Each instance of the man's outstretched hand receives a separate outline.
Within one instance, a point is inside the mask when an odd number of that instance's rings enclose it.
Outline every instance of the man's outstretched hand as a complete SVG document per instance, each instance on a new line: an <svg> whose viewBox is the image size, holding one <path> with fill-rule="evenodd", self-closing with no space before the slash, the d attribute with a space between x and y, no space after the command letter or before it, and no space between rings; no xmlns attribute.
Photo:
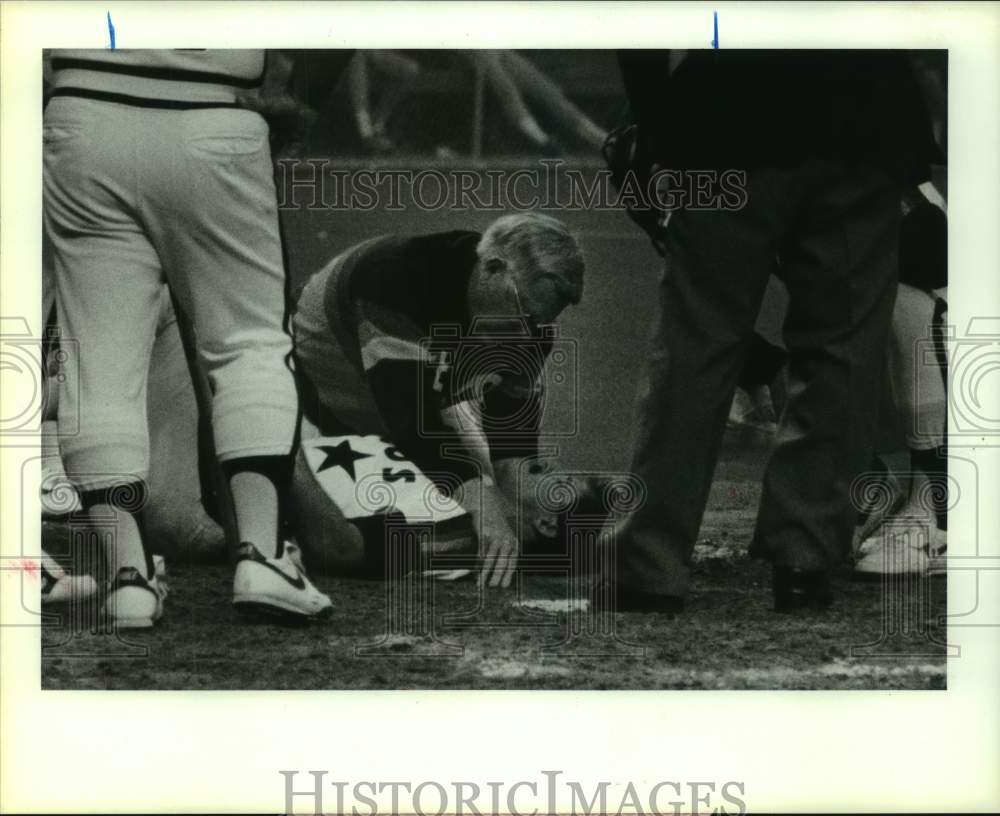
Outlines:
<svg viewBox="0 0 1000 816"><path fill-rule="evenodd" d="M466 484L464 505L472 517L479 543L479 554L481 559L480 586L507 587L511 585L517 566L519 551L518 539L508 520L507 501L494 485L483 485L478 479Z"/></svg>

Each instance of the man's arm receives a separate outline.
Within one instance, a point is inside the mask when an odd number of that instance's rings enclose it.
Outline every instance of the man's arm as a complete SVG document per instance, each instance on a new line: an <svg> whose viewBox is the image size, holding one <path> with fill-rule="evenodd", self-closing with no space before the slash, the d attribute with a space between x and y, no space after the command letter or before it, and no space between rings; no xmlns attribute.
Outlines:
<svg viewBox="0 0 1000 816"><path fill-rule="evenodd" d="M462 485L462 504L472 518L479 542L479 550L482 558L481 583L494 587L508 587L512 582L519 554L519 543L511 522L514 515L511 501L512 495L505 492L498 481L491 450L490 438L483 425L484 413L481 405L471 400L442 407L440 417L443 425L453 431L455 441L474 462L478 469L478 475L466 479Z"/></svg>
<svg viewBox="0 0 1000 816"><path fill-rule="evenodd" d="M440 381L420 341L420 330L402 315L362 299L358 304L362 361L374 400L393 437L392 442L429 477L443 473L461 481L461 503L473 520L483 561L481 580L491 586L510 586L517 560L518 542L508 521L509 509L493 478L492 468L478 409L464 401L455 401L447 384Z"/></svg>

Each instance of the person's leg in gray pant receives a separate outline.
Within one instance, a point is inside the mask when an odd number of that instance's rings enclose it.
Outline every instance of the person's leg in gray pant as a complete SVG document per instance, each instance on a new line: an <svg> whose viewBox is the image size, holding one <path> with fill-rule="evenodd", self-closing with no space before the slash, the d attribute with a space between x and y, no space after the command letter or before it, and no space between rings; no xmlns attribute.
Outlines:
<svg viewBox="0 0 1000 816"><path fill-rule="evenodd" d="M782 566L825 571L849 545L852 516L848 488L855 472L864 466L874 403L875 366L882 357L892 302L898 190L881 172L813 163L790 169L763 168L748 173L746 206L738 211L679 211L672 216L667 233L667 262L661 292L661 310L640 395L633 471L644 481L647 493L644 504L615 529L618 574L613 579L625 592L680 599L687 593L690 559L706 504L731 399L775 256L792 298L784 333L791 357L790 402L779 429L776 451L768 470L754 550Z"/></svg>

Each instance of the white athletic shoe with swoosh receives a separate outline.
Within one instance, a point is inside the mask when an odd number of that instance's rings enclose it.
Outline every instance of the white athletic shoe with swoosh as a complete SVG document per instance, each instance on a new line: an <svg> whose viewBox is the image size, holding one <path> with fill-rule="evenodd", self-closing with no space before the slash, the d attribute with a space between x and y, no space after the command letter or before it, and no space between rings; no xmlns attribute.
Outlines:
<svg viewBox="0 0 1000 816"><path fill-rule="evenodd" d="M938 528L932 521L915 520L911 523L883 527L880 534L870 537L861 544L855 555L854 572L857 577L903 574L936 575L944 574L947 552L947 532Z"/></svg>
<svg viewBox="0 0 1000 816"><path fill-rule="evenodd" d="M332 603L329 597L319 591L306 577L298 547L289 541L285 543L280 557L266 557L251 543L245 542L240 546L234 579L233 606L243 614L256 614L293 621L320 620L332 616Z"/></svg>

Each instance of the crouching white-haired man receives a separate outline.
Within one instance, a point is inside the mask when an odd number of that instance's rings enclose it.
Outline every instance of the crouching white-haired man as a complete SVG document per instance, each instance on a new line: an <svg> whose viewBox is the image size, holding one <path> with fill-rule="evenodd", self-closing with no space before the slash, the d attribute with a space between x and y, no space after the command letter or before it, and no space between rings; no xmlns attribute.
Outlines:
<svg viewBox="0 0 1000 816"><path fill-rule="evenodd" d="M536 213L501 216L485 230L379 237L343 250L307 282L297 302L294 334L304 413L302 443L295 469L292 513L298 539L308 558L321 569L383 568L386 556L386 523L423 519L433 526L435 542L446 547L464 539L479 549L481 580L490 586L509 586L516 570L519 543L514 529L517 463L536 455L542 402L542 373L556 333L554 322L567 306L581 301L584 264L579 245L561 221Z"/></svg>

